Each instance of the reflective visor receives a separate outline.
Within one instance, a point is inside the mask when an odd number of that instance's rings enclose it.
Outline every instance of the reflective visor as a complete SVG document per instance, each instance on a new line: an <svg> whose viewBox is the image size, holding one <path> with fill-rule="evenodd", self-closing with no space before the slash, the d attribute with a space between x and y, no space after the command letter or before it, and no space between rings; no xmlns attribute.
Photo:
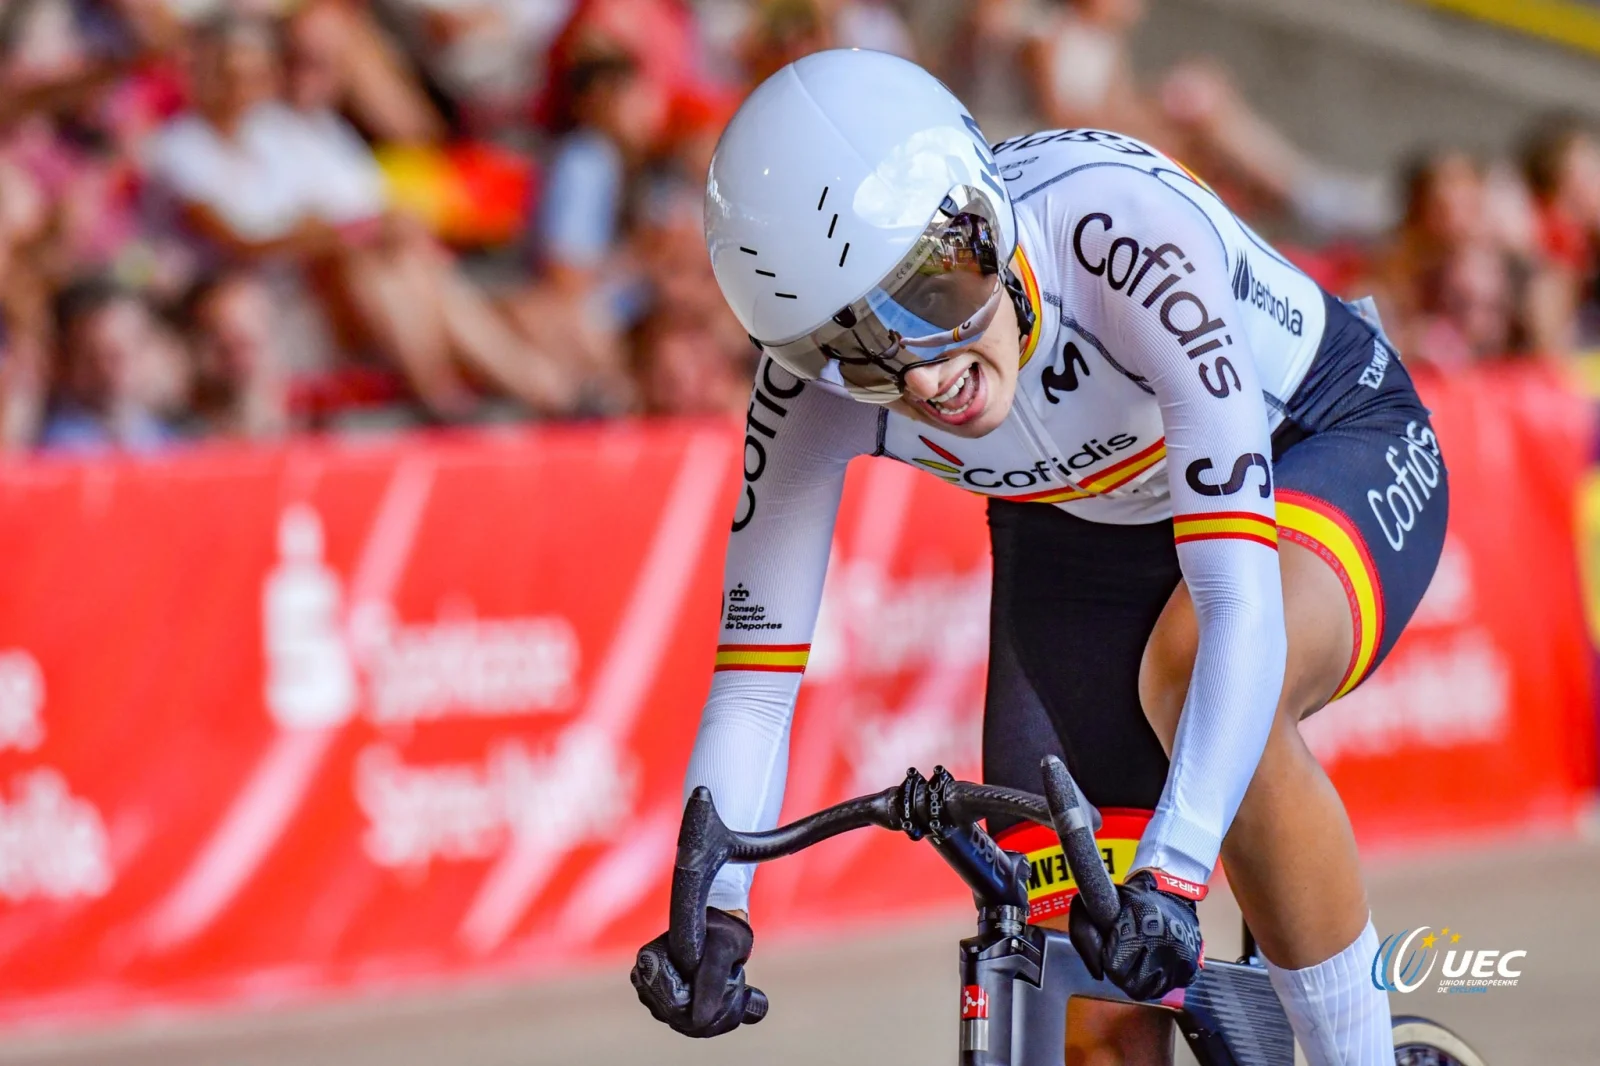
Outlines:
<svg viewBox="0 0 1600 1066"><path fill-rule="evenodd" d="M887 405L902 396L905 374L912 368L941 360L973 343L988 328L1005 296L995 241L998 228L991 199L977 190L962 185L952 191L906 256L876 287L835 314L829 322L801 338L779 344L756 343L778 363L804 379L830 381L847 389L856 399Z"/></svg>

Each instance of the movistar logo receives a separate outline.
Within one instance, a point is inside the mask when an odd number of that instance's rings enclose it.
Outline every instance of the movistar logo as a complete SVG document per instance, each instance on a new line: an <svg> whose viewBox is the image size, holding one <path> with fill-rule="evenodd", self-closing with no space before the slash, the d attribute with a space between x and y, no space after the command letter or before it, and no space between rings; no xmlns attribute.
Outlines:
<svg viewBox="0 0 1600 1066"><path fill-rule="evenodd" d="M1269 286L1256 276L1247 257L1241 254L1232 279L1233 294L1239 302L1248 304L1265 313L1281 327L1297 337L1303 335L1303 316L1301 311L1293 308L1286 297L1281 299L1275 298Z"/></svg>

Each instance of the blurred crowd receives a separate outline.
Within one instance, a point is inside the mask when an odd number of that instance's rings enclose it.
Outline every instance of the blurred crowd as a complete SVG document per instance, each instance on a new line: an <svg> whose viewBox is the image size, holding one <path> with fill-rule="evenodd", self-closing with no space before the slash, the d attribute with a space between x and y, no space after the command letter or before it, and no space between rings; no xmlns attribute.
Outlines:
<svg viewBox="0 0 1600 1066"><path fill-rule="evenodd" d="M1220 64L1197 57L1150 79L1136 75L1127 55L1144 0L331 0L3 0L0 4L0 443L6 450L153 450L200 438L271 439L307 431L744 410L754 352L719 296L701 240L702 180L719 131L747 89L791 59L823 47L856 46L905 54L945 77L995 139L1034 128L1100 125L1145 138L1183 160L1330 288L1350 297L1372 291L1406 359L1450 369L1487 359L1557 358L1600 341L1600 147L1580 124L1553 118L1530 131L1516 156L1487 160L1447 148L1422 154L1399 179L1341 173L1298 148L1249 107Z"/></svg>

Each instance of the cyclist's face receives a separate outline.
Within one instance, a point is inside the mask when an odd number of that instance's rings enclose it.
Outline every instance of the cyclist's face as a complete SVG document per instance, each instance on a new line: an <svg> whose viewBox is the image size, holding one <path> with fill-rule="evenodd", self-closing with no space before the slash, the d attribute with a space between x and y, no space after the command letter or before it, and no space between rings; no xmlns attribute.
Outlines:
<svg viewBox="0 0 1600 1066"><path fill-rule="evenodd" d="M997 428L1010 412L1017 383L1021 347L1015 310L1010 299L1002 299L991 325L973 345L944 360L911 370L905 374L905 397L894 403L893 408L915 419L963 437L979 438Z"/></svg>

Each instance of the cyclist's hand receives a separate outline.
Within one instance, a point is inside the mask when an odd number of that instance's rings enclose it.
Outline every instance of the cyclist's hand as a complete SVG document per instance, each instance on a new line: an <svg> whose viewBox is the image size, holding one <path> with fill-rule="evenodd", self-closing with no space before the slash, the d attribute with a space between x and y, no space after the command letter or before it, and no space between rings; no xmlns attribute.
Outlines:
<svg viewBox="0 0 1600 1066"><path fill-rule="evenodd" d="M669 958L665 933L641 947L630 976L640 1000L656 1018L681 1034L692 1037L710 1037L724 1034L746 1021L757 1022L765 1012L765 997L757 990L746 985L744 967L753 945L753 931L745 921L717 908L706 909L706 938L701 961L694 974L681 975Z"/></svg>
<svg viewBox="0 0 1600 1066"><path fill-rule="evenodd" d="M1120 906L1115 922L1105 935L1095 926L1081 897L1074 897L1069 917L1070 938L1092 976L1097 979L1108 978L1134 1000L1152 1000L1193 982L1201 965L1202 943L1195 903L1191 899L1159 887L1153 873L1142 869L1117 888Z"/></svg>

